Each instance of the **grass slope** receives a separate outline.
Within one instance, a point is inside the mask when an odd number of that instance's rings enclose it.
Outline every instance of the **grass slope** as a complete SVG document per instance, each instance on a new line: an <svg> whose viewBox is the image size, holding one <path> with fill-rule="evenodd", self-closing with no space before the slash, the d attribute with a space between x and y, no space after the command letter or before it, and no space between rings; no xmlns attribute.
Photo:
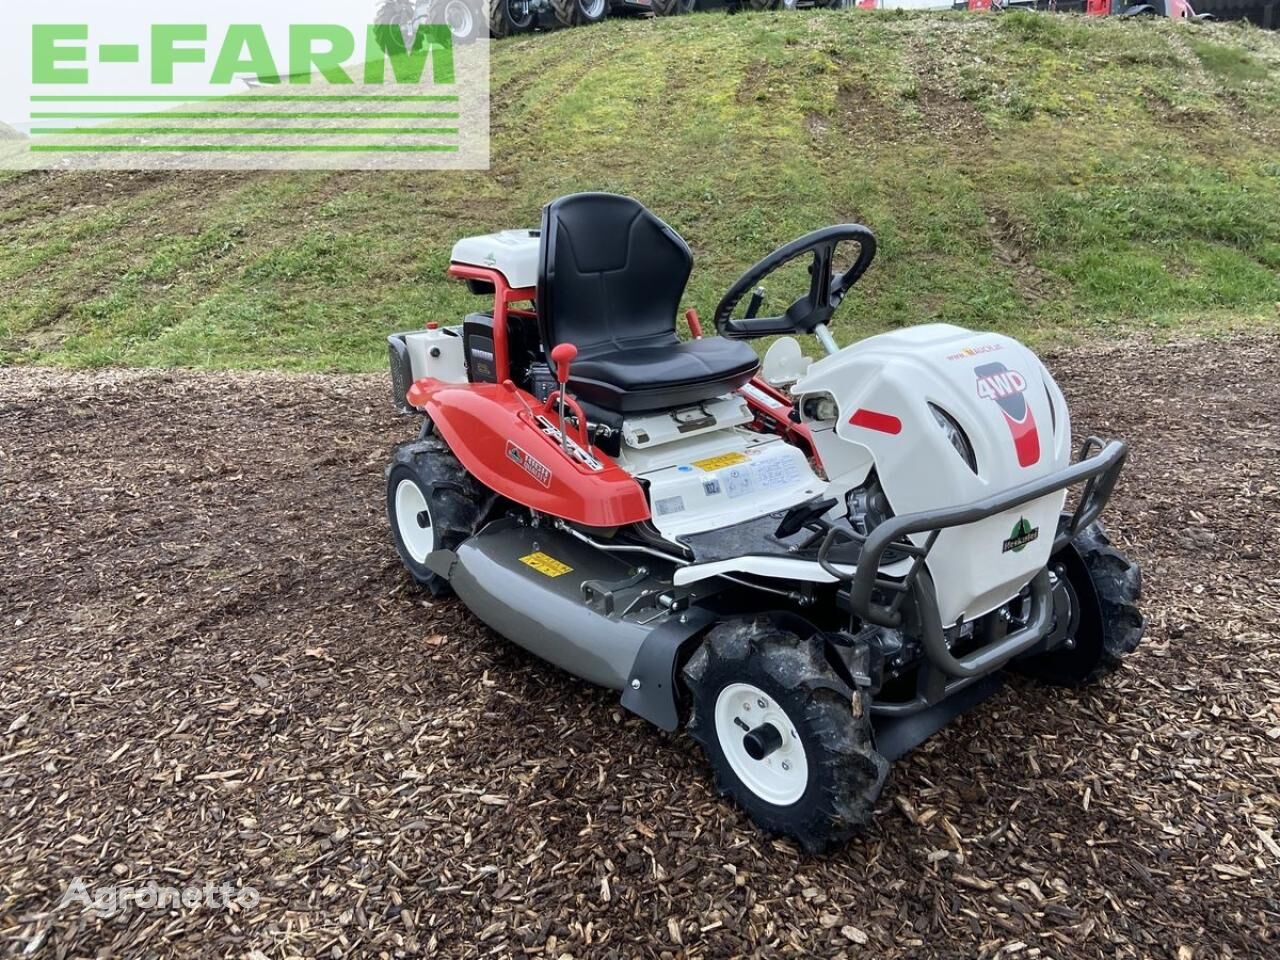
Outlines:
<svg viewBox="0 0 1280 960"><path fill-rule="evenodd" d="M23 135L5 123L0 122L0 140L20 140L24 139Z"/></svg>
<svg viewBox="0 0 1280 960"><path fill-rule="evenodd" d="M0 360L85 365L122 364L360 370L382 365L384 332L459 317L478 302L443 276L451 244L461 235L535 223L542 203L559 194L586 188L637 195L689 239L698 260L686 301L708 315L728 283L769 249L821 224L858 219L878 232L882 255L839 316L842 337L934 319L1009 330L1036 342L1134 326L1209 329L1277 321L1280 310L1280 37L1247 27L1024 14L987 17L816 11L773 15L703 15L656 21L628 21L495 44L493 166L489 172L389 174L9 174L0 179Z"/></svg>

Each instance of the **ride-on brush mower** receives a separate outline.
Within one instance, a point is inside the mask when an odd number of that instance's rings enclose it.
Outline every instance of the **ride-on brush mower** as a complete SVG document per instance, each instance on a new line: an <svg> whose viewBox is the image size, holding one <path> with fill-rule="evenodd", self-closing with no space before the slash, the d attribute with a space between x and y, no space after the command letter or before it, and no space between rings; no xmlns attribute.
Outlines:
<svg viewBox="0 0 1280 960"><path fill-rule="evenodd" d="M1071 463L1071 429L1063 394L1036 355L1009 337L936 323L890 332L838 349L828 328L834 313L872 262L877 244L867 227L851 224L819 229L772 252L734 283L715 311L716 336L703 337L695 312L687 312L692 339L680 340L675 319L693 262L685 241L634 199L589 192L562 198L544 208L540 230L514 230L462 240L453 249L450 273L493 301L492 310L389 338L394 400L425 417L418 439L397 447L387 474L387 511L397 550L414 579L436 595L451 590L492 629L580 678L622 691L622 705L667 731L686 723L710 760L718 786L761 825L817 850L844 838L870 817L891 761L994 691L1006 669L1065 686L1089 682L1115 668L1142 636L1139 570L1111 546L1097 521L1126 459L1124 443L1088 438ZM768 276L808 260L807 292L776 315L762 315ZM792 336L774 342L763 365L744 339L786 334L813 334L828 355L810 363Z"/></svg>

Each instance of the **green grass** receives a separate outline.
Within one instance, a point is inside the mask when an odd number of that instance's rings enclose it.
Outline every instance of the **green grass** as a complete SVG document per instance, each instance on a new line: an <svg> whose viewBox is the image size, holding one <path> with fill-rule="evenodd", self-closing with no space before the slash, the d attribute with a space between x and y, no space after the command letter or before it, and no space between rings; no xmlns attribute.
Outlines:
<svg viewBox="0 0 1280 960"><path fill-rule="evenodd" d="M1271 71L1266 64L1246 50L1236 47L1194 37L1189 44L1200 60L1206 70L1218 77L1231 87L1240 87L1253 82L1266 82Z"/></svg>
<svg viewBox="0 0 1280 960"><path fill-rule="evenodd" d="M1172 333L1280 324L1280 36L1239 26L1007 13L1000 17L818 11L631 21L500 42L493 47L493 165L488 172L356 173L0 174L0 362L365 370L382 366L386 332L455 319L483 304L444 276L451 244L462 235L536 223L543 202L583 188L619 191L639 197L688 239L698 259L685 302L708 316L729 282L772 248L822 224L853 220L871 225L880 239L880 257L836 319L843 339L933 319L1009 331L1035 344L1141 329Z"/></svg>

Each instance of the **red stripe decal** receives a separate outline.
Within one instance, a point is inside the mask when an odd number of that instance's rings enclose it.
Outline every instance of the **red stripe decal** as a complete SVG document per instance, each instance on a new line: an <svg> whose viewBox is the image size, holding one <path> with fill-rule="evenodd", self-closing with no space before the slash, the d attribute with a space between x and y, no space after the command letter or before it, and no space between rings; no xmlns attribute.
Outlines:
<svg viewBox="0 0 1280 960"><path fill-rule="evenodd" d="M1027 405L1025 418L1020 422L1015 420L1005 412L1005 418L1013 437L1015 449L1020 466L1025 468L1036 464L1040 458L1040 447L1037 427L1030 406Z"/></svg>
<svg viewBox="0 0 1280 960"><path fill-rule="evenodd" d="M892 415L860 408L851 416L849 421L851 425L881 432L892 435L898 435L902 429L902 424L900 419Z"/></svg>

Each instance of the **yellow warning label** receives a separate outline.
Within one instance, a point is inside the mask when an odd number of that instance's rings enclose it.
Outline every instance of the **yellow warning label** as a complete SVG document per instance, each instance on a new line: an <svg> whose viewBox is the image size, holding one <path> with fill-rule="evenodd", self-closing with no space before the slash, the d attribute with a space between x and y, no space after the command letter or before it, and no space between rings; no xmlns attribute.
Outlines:
<svg viewBox="0 0 1280 960"><path fill-rule="evenodd" d="M711 472L730 466L748 462L748 458L740 452L734 452L691 462L694 466L704 471Z"/></svg>
<svg viewBox="0 0 1280 960"><path fill-rule="evenodd" d="M519 558L521 562L548 577L557 577L572 571L571 567L542 552L536 552Z"/></svg>

